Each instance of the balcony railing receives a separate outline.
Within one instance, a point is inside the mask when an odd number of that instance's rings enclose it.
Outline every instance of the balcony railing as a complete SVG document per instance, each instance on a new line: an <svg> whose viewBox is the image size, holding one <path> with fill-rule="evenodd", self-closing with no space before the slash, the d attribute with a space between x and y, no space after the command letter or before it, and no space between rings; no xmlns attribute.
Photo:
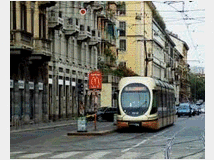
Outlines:
<svg viewBox="0 0 214 160"><path fill-rule="evenodd" d="M12 46L16 46L20 48L34 49L33 48L33 36L32 34L25 31L19 30L13 30L15 31L11 31L10 34L10 45Z"/></svg>
<svg viewBox="0 0 214 160"><path fill-rule="evenodd" d="M92 36L90 40L89 45L95 45L99 43L100 41L101 43L100 31L96 30L92 30Z"/></svg>
<svg viewBox="0 0 214 160"><path fill-rule="evenodd" d="M120 78L116 76L110 75L103 75L102 80L103 83L118 83Z"/></svg>
<svg viewBox="0 0 214 160"><path fill-rule="evenodd" d="M47 56L51 56L51 40L47 39L42 39L38 38L40 39L34 39L34 42L35 54L42 54Z"/></svg>
<svg viewBox="0 0 214 160"><path fill-rule="evenodd" d="M77 38L77 40L82 41L80 40L84 40L88 38L91 38L92 34L90 29L88 28L86 29L88 30L86 30L84 25L80 25L80 30L79 34Z"/></svg>
<svg viewBox="0 0 214 160"><path fill-rule="evenodd" d="M62 26L63 26L64 22L64 19L60 17L59 16L59 12L57 12L52 10L52 11L49 12L48 17L49 17L48 20L48 24L49 28L53 28L58 29Z"/></svg>
<svg viewBox="0 0 214 160"><path fill-rule="evenodd" d="M98 1L94 1L94 3L92 5L92 9L96 11L102 10L103 8L100 2Z"/></svg>
<svg viewBox="0 0 214 160"><path fill-rule="evenodd" d="M77 22L77 19L73 18L67 18L65 21L64 25L65 31L65 35L74 35L72 34L76 33L80 31L80 28Z"/></svg>

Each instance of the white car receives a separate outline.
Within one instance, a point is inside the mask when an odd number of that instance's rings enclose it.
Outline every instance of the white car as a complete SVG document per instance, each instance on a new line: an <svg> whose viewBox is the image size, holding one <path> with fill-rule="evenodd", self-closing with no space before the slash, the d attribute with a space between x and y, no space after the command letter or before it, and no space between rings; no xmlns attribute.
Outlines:
<svg viewBox="0 0 214 160"><path fill-rule="evenodd" d="M204 113L205 113L205 108L201 108L201 112Z"/></svg>

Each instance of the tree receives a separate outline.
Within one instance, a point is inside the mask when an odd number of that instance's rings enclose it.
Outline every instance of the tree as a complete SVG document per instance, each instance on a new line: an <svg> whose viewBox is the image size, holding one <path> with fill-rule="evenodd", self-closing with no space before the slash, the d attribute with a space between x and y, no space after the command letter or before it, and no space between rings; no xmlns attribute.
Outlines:
<svg viewBox="0 0 214 160"><path fill-rule="evenodd" d="M203 99L205 102L205 78L200 76L197 74L195 74L191 73L190 76L190 80L191 90L192 98L196 103L196 100Z"/></svg>

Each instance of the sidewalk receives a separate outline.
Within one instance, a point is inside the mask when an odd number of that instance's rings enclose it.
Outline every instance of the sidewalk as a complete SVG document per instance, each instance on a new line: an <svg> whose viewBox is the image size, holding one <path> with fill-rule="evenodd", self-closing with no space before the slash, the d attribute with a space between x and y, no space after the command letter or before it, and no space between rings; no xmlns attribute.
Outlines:
<svg viewBox="0 0 214 160"><path fill-rule="evenodd" d="M52 128L67 126L72 124L76 124L76 120L64 120L62 121L49 122L45 123L43 122L36 124L32 124L22 125L18 127L12 126L14 127L10 127L10 133L15 133L19 132L32 131L45 129Z"/></svg>
<svg viewBox="0 0 214 160"><path fill-rule="evenodd" d="M97 122L96 124L96 128L95 130L94 122L92 122L91 121L90 126L85 127L87 128L86 132L78 132L77 130L68 132L67 135L70 136L77 136L75 135L82 136L89 136L104 135L111 133L115 131L116 131L117 128L116 125L113 124L113 122Z"/></svg>
<svg viewBox="0 0 214 160"><path fill-rule="evenodd" d="M19 128L14 127L10 127L10 133L14 133L30 131L42 130L45 129L54 128L66 126L73 125L74 130L67 133L68 136L76 135L74 136L80 135L78 136L86 135L90 136L91 135L103 135L114 132L116 129L116 125L113 124L113 122L97 122L96 124L97 126L95 131L94 123L93 121L89 121L87 125L87 132L77 132L77 120L65 120L63 121L58 121L45 123L33 124L24 125L17 127Z"/></svg>

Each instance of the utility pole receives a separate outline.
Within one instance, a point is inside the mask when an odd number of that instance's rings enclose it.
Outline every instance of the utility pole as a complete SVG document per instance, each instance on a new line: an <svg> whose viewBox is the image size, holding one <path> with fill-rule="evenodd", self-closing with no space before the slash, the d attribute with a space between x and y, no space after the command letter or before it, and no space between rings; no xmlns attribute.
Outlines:
<svg viewBox="0 0 214 160"><path fill-rule="evenodd" d="M146 63L145 70L145 77L149 76L148 75L147 71L148 73L148 61L147 52L146 41L145 32L146 34L145 28L146 24L145 26L145 17L146 19L145 12L145 8L146 10L145 5L146 2L144 0L144 23L143 21L144 25L144 49L146 57L145 59Z"/></svg>

